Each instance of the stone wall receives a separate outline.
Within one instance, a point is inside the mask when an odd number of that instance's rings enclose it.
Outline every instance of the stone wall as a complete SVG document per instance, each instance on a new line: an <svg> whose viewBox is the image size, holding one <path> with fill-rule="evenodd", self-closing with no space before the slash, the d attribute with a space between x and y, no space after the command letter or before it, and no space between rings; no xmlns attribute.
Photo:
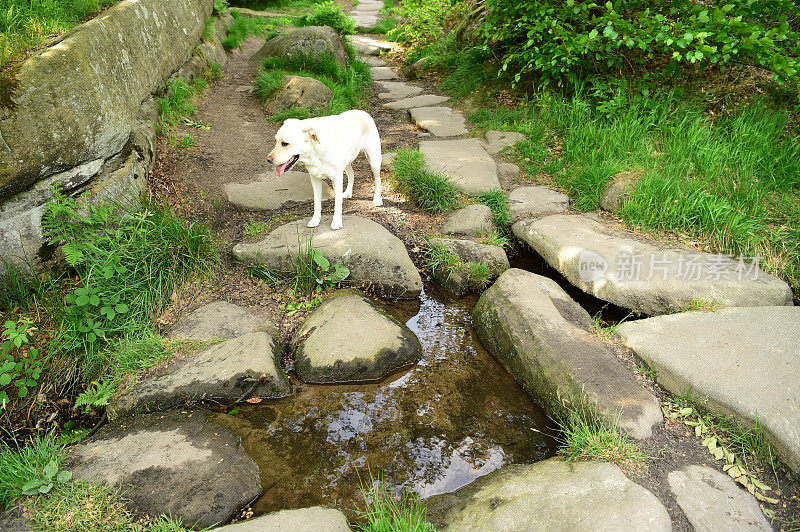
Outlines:
<svg viewBox="0 0 800 532"><path fill-rule="evenodd" d="M206 21L211 14L213 0L124 0L93 19L69 32L53 45L37 53L11 70L0 74L0 258L21 265L29 263L38 268L48 263L53 253L41 236L41 214L54 186L71 196L91 190L93 201L122 200L144 190L155 152L155 126L159 111L152 95L169 79L177 77L192 78L213 63L224 64L226 56L220 41L232 20L229 15L215 18L212 35L202 38Z"/></svg>

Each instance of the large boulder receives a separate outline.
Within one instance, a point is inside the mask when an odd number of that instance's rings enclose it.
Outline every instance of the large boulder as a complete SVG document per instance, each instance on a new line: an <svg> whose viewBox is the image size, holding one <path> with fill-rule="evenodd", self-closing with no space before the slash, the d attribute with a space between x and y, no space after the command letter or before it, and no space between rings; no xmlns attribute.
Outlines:
<svg viewBox="0 0 800 532"><path fill-rule="evenodd" d="M614 212L621 210L632 195L641 177L642 172L624 171L613 176L606 184L601 194L599 202L599 207L605 211Z"/></svg>
<svg viewBox="0 0 800 532"><path fill-rule="evenodd" d="M422 349L419 340L413 332L376 303L355 290L342 290L324 302L308 316L292 338L291 344L296 356L296 371L301 380L312 383L335 383L379 380L394 370L414 363L420 358Z"/></svg>
<svg viewBox="0 0 800 532"><path fill-rule="evenodd" d="M202 528L229 520L245 505L262 493L258 466L242 449L238 437L228 430L210 422L203 411L184 412L172 411L164 413L138 416L122 422L113 422L100 429L93 438L67 449L68 467L73 473L74 479L117 487L139 512L153 516L167 514L183 520L184 526Z"/></svg>
<svg viewBox="0 0 800 532"><path fill-rule="evenodd" d="M423 288L419 272L412 262L402 241L378 223L358 216L344 215L343 220L343 229L330 230L331 216L323 216L320 225L315 228L307 228L305 219L286 224L275 229L259 242L237 244L233 249L234 257L246 263L257 263L278 275L291 275L301 250L307 250L309 246L320 251L332 264L339 263L349 268L351 274L344 283L358 287L374 289L386 297L412 299L417 297Z"/></svg>
<svg viewBox="0 0 800 532"><path fill-rule="evenodd" d="M346 516L339 510L317 506L314 507L280 511L228 525L214 530L226 532L260 532L271 531L300 532L304 531L325 532L351 532Z"/></svg>
<svg viewBox="0 0 800 532"><path fill-rule="evenodd" d="M649 438L653 426L662 421L661 405L656 397L641 386L633 375L591 330L593 323L587 312L551 279L517 269L509 269L482 295L473 310L474 327L483 345L548 412L558 416L564 402L593 411L597 404L597 414L609 421L617 420L620 427L637 439Z"/></svg>
<svg viewBox="0 0 800 532"><path fill-rule="evenodd" d="M640 314L657 315L679 311L700 300L706 303L727 306L756 306L791 305L793 293L786 283L753 265L724 256L647 242L619 226L606 223L588 215L556 214L537 219L517 222L511 227L514 235L526 242L573 285L596 297Z"/></svg>
<svg viewBox="0 0 800 532"><path fill-rule="evenodd" d="M331 89L322 82L314 78L294 75L286 75L283 80L283 84L278 90L271 104L271 112L275 113L295 107L309 108L314 110L318 110L323 108L329 104L333 97L333 93Z"/></svg>
<svg viewBox="0 0 800 532"><path fill-rule="evenodd" d="M348 65L349 59L341 38L335 30L329 26L309 26L296 29L287 34L277 36L268 41L264 46L251 57L250 62L259 66L267 57L284 57L288 58L302 56L318 58L328 54L343 66Z"/></svg>
<svg viewBox="0 0 800 532"><path fill-rule="evenodd" d="M443 532L469 531L524 532L537 530L586 531L608 530L637 532L643 530L669 532L672 528L669 516L665 508L651 492L628 479L617 465L601 462L567 462L554 458L532 464L506 466L479 479L454 493L436 496L427 501L429 519Z"/></svg>
<svg viewBox="0 0 800 532"><path fill-rule="evenodd" d="M128 141L140 105L169 75L186 61L200 38L212 9L212 0L131 0L116 4L95 18L69 32L55 44L35 54L15 67L0 73L0 201L22 190L41 178L98 159L105 159L119 152Z"/></svg>
<svg viewBox="0 0 800 532"><path fill-rule="evenodd" d="M800 410L796 404L800 393L800 307L739 307L706 312L697 311L645 319L622 324L616 329L624 343L655 370L657 383L677 395L689 392L704 408L723 416L731 416L745 428L759 426L767 439L775 448L779 457L796 473L800 474Z"/></svg>

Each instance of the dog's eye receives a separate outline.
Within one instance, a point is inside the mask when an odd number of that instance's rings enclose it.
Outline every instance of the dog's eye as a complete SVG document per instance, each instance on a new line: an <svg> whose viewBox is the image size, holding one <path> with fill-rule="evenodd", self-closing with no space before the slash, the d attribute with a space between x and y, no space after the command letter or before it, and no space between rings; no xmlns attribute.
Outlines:
<svg viewBox="0 0 800 532"><path fill-rule="evenodd" d="M285 141L282 141L281 144L281 146L285 147L289 145L289 143Z"/></svg>

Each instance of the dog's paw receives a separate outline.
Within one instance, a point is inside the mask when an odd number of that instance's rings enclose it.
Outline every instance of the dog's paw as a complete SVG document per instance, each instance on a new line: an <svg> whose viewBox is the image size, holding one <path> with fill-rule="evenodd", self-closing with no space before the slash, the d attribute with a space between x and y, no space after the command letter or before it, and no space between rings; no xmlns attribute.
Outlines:
<svg viewBox="0 0 800 532"><path fill-rule="evenodd" d="M307 227L312 228L317 227L320 223L320 218L311 218L307 224Z"/></svg>
<svg viewBox="0 0 800 532"><path fill-rule="evenodd" d="M343 198L346 199L351 199L353 195L352 190L348 191L345 191L343 195Z"/></svg>
<svg viewBox="0 0 800 532"><path fill-rule="evenodd" d="M331 227L332 230L337 230L342 228L343 226L342 220L335 220L335 218L332 222Z"/></svg>
<svg viewBox="0 0 800 532"><path fill-rule="evenodd" d="M374 197L373 200L373 205L377 207L382 206L383 206L383 201L381 197Z"/></svg>

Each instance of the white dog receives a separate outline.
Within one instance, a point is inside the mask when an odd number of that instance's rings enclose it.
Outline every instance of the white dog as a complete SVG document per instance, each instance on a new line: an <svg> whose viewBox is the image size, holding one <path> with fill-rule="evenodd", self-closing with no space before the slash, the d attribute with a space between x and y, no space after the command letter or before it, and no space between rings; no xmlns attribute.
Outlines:
<svg viewBox="0 0 800 532"><path fill-rule="evenodd" d="M268 162L277 166L276 175L280 176L299 161L304 164L309 173L314 195L314 213L307 225L312 228L318 226L321 219L322 180L326 178L331 180L334 192L335 205L331 229L336 230L342 228L342 199L352 197L353 175L351 164L361 151L365 151L374 176L375 186L373 205L382 206L380 169L381 161L381 143L375 123L369 114L360 110L351 110L340 114L303 120L287 119L276 134L276 145L267 158ZM348 177L347 189L343 192L343 173Z"/></svg>

